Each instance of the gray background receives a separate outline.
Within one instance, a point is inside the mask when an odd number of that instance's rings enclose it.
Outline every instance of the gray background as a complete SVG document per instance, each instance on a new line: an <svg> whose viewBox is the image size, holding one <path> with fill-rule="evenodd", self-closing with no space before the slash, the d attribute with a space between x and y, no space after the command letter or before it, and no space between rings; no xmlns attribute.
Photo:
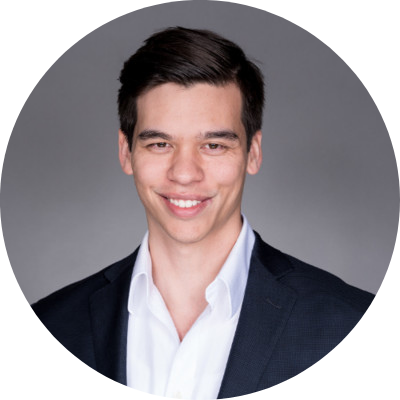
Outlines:
<svg viewBox="0 0 400 400"><path fill-rule="evenodd" d="M377 291L385 274L394 246L398 220L399 190L395 158L389 137L379 112L364 86L340 58L311 34L277 16L253 8L221 2L180 2L161 5L132 13L108 23L85 37L62 56L43 77L27 101L17 121L8 146L3 169L1 192L2 222L7 251L17 279L28 301L32 302L65 285L89 275L130 253L140 242L146 227L143 208L135 192L133 180L121 172L117 155L117 134L118 126L116 100L119 72L123 63L153 31L173 25L211 29L238 43L263 68L267 83L267 100L263 131L264 162L261 173L247 179L243 209L252 226L270 244L303 260L334 273L349 283L373 292Z"/></svg>

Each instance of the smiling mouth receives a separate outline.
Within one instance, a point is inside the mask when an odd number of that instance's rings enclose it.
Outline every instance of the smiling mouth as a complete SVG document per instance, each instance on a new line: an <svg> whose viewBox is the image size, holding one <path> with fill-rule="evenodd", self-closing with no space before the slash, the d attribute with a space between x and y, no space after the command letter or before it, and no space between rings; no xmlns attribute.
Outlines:
<svg viewBox="0 0 400 400"><path fill-rule="evenodd" d="M163 194L159 194L170 213L174 216L181 219L191 219L199 215L211 204L212 197L207 197L203 195L184 193L186 194L170 193Z"/></svg>
<svg viewBox="0 0 400 400"><path fill-rule="evenodd" d="M176 206L180 208L190 208L195 206L201 203L201 201L195 200L188 200L176 199L168 198L168 201Z"/></svg>

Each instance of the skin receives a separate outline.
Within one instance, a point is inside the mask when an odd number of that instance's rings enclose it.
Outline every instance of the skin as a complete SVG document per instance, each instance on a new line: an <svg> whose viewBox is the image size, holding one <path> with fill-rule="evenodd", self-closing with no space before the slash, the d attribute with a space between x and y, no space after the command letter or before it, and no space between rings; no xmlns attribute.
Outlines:
<svg viewBox="0 0 400 400"><path fill-rule="evenodd" d="M236 241L242 227L241 214L241 202L246 173L256 174L260 168L262 159L260 131L256 132L248 153L246 146L246 133L241 120L242 100L239 88L233 83L222 86L199 84L185 87L170 82L156 87L139 96L137 102L138 118L134 133L133 144L130 151L125 135L119 131L119 156L122 169L127 175L133 175L138 194L145 208L149 231L149 246L152 262L153 279L164 300L174 322L181 340L207 305L204 295L206 288L215 278ZM171 203L170 198L175 202L179 200L196 200L186 209Z"/></svg>

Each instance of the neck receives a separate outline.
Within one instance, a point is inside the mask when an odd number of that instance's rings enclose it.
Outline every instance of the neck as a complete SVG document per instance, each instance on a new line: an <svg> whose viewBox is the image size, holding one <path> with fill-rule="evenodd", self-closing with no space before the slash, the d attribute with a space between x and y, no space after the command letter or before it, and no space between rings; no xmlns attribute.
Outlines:
<svg viewBox="0 0 400 400"><path fill-rule="evenodd" d="M178 280L189 280L196 282L205 280L211 283L220 270L233 247L240 233L242 226L241 215L237 219L232 221L224 226L224 228L208 234L205 238L194 242L186 242L180 241L158 230L152 230L149 226L149 248L152 261L153 275L153 279L160 281L169 279L173 277Z"/></svg>
<svg viewBox="0 0 400 400"><path fill-rule="evenodd" d="M215 279L233 247L240 233L242 223L240 215L238 219L233 221L229 226L225 226L223 230L217 231L210 234L204 239L191 243L183 243L149 228L149 247L152 263L153 280L164 300L174 322L181 340L191 326L207 305L205 297L205 291L208 285Z"/></svg>

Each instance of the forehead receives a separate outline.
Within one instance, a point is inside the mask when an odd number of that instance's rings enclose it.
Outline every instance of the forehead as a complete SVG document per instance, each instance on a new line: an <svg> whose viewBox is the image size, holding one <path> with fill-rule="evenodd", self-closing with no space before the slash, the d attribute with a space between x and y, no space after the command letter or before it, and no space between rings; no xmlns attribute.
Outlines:
<svg viewBox="0 0 400 400"><path fill-rule="evenodd" d="M167 83L155 87L138 97L137 104L137 117L136 132L145 129L156 129L170 133L189 132L197 133L215 129L228 129L233 130L239 134L244 130L241 119L242 100L240 91L236 84L232 83L222 86L218 86L202 83L192 85L187 87L173 83Z"/></svg>

